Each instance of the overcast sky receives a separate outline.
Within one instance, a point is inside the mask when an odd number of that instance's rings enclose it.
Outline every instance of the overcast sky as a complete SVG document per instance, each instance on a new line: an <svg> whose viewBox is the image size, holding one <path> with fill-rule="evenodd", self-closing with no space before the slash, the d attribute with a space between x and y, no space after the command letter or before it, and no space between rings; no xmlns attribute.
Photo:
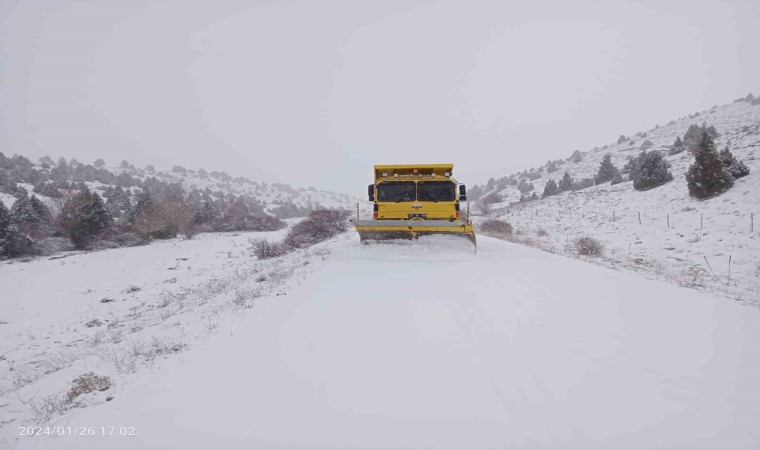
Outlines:
<svg viewBox="0 0 760 450"><path fill-rule="evenodd" d="M111 165L125 159L138 166L205 168L260 180L284 182L362 195L377 163L454 162L458 181L471 184L567 156L575 149L586 150L681 116L760 90L760 3L756 1L539 1L533 2L479 1L156 1L150 0L108 1L0 0L0 152L36 158L45 155L90 162L101 156Z"/></svg>

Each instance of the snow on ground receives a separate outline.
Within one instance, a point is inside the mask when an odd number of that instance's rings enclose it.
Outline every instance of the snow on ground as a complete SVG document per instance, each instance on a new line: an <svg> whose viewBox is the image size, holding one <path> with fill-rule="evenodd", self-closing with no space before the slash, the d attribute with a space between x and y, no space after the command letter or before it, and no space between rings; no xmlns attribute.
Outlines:
<svg viewBox="0 0 760 450"><path fill-rule="evenodd" d="M15 201L16 199L15 197L9 194L4 193L0 193L0 202L4 203L5 206L9 209L10 209L12 205Z"/></svg>
<svg viewBox="0 0 760 450"><path fill-rule="evenodd" d="M70 411L53 421L57 426L92 427L93 436L17 437L19 423L7 423L0 431L10 449L255 448L595 448L638 449L645 448L732 449L760 447L760 391L760 311L691 290L480 236L478 254L444 240L429 239L413 244L359 246L350 233L320 246L320 257L307 277L293 276L281 286L286 296L267 295L221 330L174 358L156 359L157 365L120 379L113 401ZM165 252L159 264L144 257L145 272L132 277L127 272L105 272L112 281L92 284L103 291L91 297L90 304L105 293L123 298L120 290L148 275L153 282L175 273ZM230 266L215 268L188 260L186 265L199 267L176 284L205 277L204 271L232 272L239 267L250 267L243 254L233 250ZM48 320L41 304L19 313L31 324ZM65 302L72 302L87 285L72 286L57 291ZM134 427L134 436L102 436L114 432L109 427ZM53 296L38 300L68 315ZM224 251L223 239L197 242ZM92 361L89 370L104 371L109 365ZM25 304L33 297L19 290ZM97 258L104 252L77 257ZM183 254L198 257L189 247Z"/></svg>
<svg viewBox="0 0 760 450"><path fill-rule="evenodd" d="M596 262L648 273L682 285L710 291L732 299L760 306L760 167L760 106L742 102L717 107L648 131L646 135L634 137L638 144L647 139L652 141L654 149L665 151L692 123L714 125L720 134L716 144L718 151L727 145L738 159L743 160L752 171L749 175L736 181L734 187L718 197L701 201L689 197L684 174L694 159L688 151L665 158L671 163L674 180L657 188L642 192L633 190L631 181L612 186L608 183L575 192L567 192L541 200L509 206L507 202L495 206L494 215L509 222L543 248L557 252L567 252L573 239L582 236L590 236L599 240L607 247L605 258ZM545 183L550 179L558 181L566 170L574 179L593 178L605 153L611 153L618 168L622 168L628 156L638 155L640 149L625 142L585 153L581 162L563 164L556 172L548 174L544 171L540 179L532 181L538 194L542 194ZM516 188L510 187L500 192L510 201L516 200L519 194ZM545 231L547 236L537 237L539 230ZM731 262L729 279L729 257Z"/></svg>
<svg viewBox="0 0 760 450"><path fill-rule="evenodd" d="M283 282L311 267L295 267L319 257L319 253L304 255L302 251L276 262L258 262L251 256L248 240L252 238L281 238L287 230L275 232L202 234L191 240L158 241L148 246L107 250L89 253L71 252L29 261L14 260L0 263L0 286L3 308L0 312L0 407L4 412L0 417L0 426L46 416L38 412L30 417L29 412L47 404L77 375L96 368L117 379L137 371L144 365L150 365L166 353L178 353L205 339L225 322L243 314L260 296L281 295Z"/></svg>

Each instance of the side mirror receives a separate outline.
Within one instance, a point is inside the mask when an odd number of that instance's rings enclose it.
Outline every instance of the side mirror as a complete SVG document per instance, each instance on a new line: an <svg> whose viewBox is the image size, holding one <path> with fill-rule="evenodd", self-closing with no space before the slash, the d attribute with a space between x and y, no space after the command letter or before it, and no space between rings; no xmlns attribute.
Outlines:
<svg viewBox="0 0 760 450"><path fill-rule="evenodd" d="M368 200L370 201L374 201L375 199L375 186L374 184L370 184L369 186L368 184Z"/></svg>
<svg viewBox="0 0 760 450"><path fill-rule="evenodd" d="M462 184L463 185L459 185L459 200L462 201L466 201L467 199L466 190L466 186Z"/></svg>

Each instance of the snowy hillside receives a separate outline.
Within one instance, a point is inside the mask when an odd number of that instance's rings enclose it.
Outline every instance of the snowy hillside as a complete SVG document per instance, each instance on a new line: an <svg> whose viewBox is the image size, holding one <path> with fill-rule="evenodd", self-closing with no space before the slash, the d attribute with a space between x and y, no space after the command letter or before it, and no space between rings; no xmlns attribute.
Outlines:
<svg viewBox="0 0 760 450"><path fill-rule="evenodd" d="M250 196L255 198L266 206L268 210L278 206L291 204L301 208L314 209L321 207L326 208L339 208L351 210L355 208L356 199L344 194L322 191L313 187L305 188L294 188L287 184L259 182L252 181L242 177L233 178L225 173L210 172L189 170L171 171L157 170L153 175L159 180L169 183L181 183L186 190L196 189L202 191L208 190L219 191L237 196ZM114 173L120 173L135 174L134 169L121 169L113 168Z"/></svg>
<svg viewBox="0 0 760 450"><path fill-rule="evenodd" d="M139 249L118 249L55 260L0 265L0 279L13 300L2 325L3 413L0 425L0 446L13 449L258 448L563 448L567 449L716 448L758 448L760 440L756 425L760 410L760 311L667 284L557 256L482 236L478 254L444 239L424 239L414 244L360 246L352 232L304 251L264 264L247 257L241 236L206 235L193 241L172 240ZM84 408L55 410L61 399L81 385L71 381L90 371L100 390L76 398ZM39 436L19 436L21 427L47 414ZM36 283L44 273L48 283Z"/></svg>
<svg viewBox="0 0 760 450"><path fill-rule="evenodd" d="M31 166L25 172L36 171L52 178L54 183L43 182L32 184L32 180L45 177L19 176L12 173L8 182L4 182L7 175L0 174L0 199L10 208L15 198L6 185L10 182L15 182L30 194L34 194L51 206L55 206L55 201L46 194L50 186L57 187L63 182L75 183L81 180L92 190L102 194L108 189L119 187L125 190L134 203L137 196L150 181L167 185L180 184L185 191L190 192L194 190L207 195L213 199L219 199L231 195L250 199L248 204L259 205L257 209L280 218L287 218L306 215L310 210L321 208L336 208L353 210L357 200L345 194L322 191L313 187L303 188L293 188L289 184L257 182L244 177L233 177L224 172L187 169L177 166L171 170L156 170L151 165L142 170L128 163L117 166L98 165L90 170L76 170L77 166L84 166L75 160L66 162L63 158L57 164L50 159L44 158L37 162L28 161ZM65 170L59 170L63 160ZM82 173L95 175L86 178ZM15 156L6 158L11 162ZM98 176L107 173L106 177Z"/></svg>
<svg viewBox="0 0 760 450"><path fill-rule="evenodd" d="M571 244L574 238L588 236L598 239L606 248L604 257L595 261L602 264L638 271L683 285L713 291L734 299L760 305L760 148L760 102L738 101L696 113L672 122L581 154L581 161L563 160L551 174L547 169L551 164L532 171L534 191L540 197L548 180L558 182L566 171L574 180L595 177L603 154L610 153L615 166L622 169L629 157L638 156L645 141L651 143L650 151L661 151L671 165L673 181L647 191L635 191L630 181L617 184L606 183L537 200L519 202L520 194L516 186L506 186L506 179L496 181L494 188L485 190L485 194L498 192L505 200L492 205L492 215L512 223L520 234L515 239L553 252L572 253ZM689 196L684 174L694 159L688 150L671 156L668 152L677 137L682 137L691 124L715 126L719 134L715 144L719 150L727 146L739 160L744 161L751 171L749 175L736 181L734 187L721 195L707 200L697 200ZM522 174L531 179L531 173L527 171Z"/></svg>

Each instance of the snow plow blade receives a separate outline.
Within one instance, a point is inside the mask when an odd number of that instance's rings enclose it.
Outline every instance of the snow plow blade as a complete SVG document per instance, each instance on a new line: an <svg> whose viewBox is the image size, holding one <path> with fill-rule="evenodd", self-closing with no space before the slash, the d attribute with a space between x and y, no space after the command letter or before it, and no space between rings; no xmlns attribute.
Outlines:
<svg viewBox="0 0 760 450"><path fill-rule="evenodd" d="M360 237L360 242L392 240L416 240L419 236L432 235L460 236L469 240L473 245L477 246L474 230L472 224L442 220L357 220L353 222Z"/></svg>

